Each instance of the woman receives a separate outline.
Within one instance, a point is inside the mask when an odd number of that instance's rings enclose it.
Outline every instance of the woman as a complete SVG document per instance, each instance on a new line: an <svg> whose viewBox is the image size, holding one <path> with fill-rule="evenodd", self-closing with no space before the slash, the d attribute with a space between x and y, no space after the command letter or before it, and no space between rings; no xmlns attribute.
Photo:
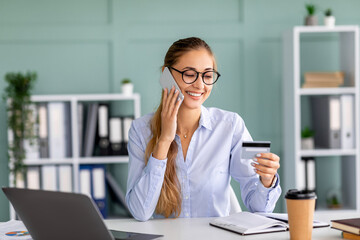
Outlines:
<svg viewBox="0 0 360 240"><path fill-rule="evenodd" d="M243 201L249 210L255 212L272 212L276 202L281 193L277 171L279 167L279 157L271 153L262 154L253 159L241 159L242 141L253 141L242 119L238 114L221 110L216 108L206 108L202 105L209 96L214 84L220 75L217 71L215 59L210 47L201 39L193 37L175 41L165 56L163 68L168 67L184 96L183 101L179 100L179 93L173 87L169 93L164 89L160 105L155 113L147 115L134 121L129 132L129 171L126 201L132 214L137 220L145 221L152 217L208 217L229 215L230 207L230 175L239 182Z"/></svg>

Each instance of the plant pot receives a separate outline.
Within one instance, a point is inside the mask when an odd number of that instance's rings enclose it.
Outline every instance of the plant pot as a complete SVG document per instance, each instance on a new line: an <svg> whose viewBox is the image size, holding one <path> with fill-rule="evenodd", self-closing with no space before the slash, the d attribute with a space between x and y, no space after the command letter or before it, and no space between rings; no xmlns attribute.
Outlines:
<svg viewBox="0 0 360 240"><path fill-rule="evenodd" d="M314 149L314 138L312 137L308 137L310 138L302 138L301 141L301 149L303 150L307 150Z"/></svg>
<svg viewBox="0 0 360 240"><path fill-rule="evenodd" d="M317 16L313 15L308 15L305 19L305 25L308 26L314 26L318 25L318 23Z"/></svg>
<svg viewBox="0 0 360 240"><path fill-rule="evenodd" d="M335 26L335 22L336 20L334 16L326 16L324 19L324 25L328 27L333 27Z"/></svg>
<svg viewBox="0 0 360 240"><path fill-rule="evenodd" d="M124 83L126 84L122 84L121 89L122 87L122 92L123 94L128 96L133 94L133 84L131 83Z"/></svg>

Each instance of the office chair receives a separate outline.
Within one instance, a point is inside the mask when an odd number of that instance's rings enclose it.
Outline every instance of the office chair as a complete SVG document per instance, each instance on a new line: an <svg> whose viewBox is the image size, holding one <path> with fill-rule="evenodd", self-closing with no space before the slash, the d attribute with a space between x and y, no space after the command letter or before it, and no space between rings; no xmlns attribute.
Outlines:
<svg viewBox="0 0 360 240"><path fill-rule="evenodd" d="M239 212L243 211L242 210L236 195L234 191L232 186L230 186L230 213L228 214L233 214Z"/></svg>

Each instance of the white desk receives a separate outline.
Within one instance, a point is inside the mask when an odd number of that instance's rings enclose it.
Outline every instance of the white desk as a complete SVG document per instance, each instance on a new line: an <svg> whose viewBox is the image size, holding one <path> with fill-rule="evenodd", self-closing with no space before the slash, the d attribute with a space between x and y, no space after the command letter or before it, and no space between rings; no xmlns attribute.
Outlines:
<svg viewBox="0 0 360 240"><path fill-rule="evenodd" d="M186 240L197 239L216 240L247 239L251 240L264 239L274 239L279 240L286 239L290 239L289 232L282 232L262 234L244 236L214 227L209 225L209 218L180 218L176 219L156 219L145 222L139 222L133 219L126 219L106 220L105 222L109 229L119 230L133 232L139 232L153 234L160 234L165 236L160 239L169 240ZM341 239L341 231L328 228L321 228L313 229L312 238L315 240L328 240ZM360 213L348 212L339 212L334 214L316 213L315 215L315 219L330 223L330 220L335 219L360 217Z"/></svg>

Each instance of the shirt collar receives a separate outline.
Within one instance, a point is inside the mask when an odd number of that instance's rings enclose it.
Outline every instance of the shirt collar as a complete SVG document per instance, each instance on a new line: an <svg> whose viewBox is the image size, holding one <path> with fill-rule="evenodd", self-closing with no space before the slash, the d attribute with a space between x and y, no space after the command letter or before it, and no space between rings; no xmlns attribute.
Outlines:
<svg viewBox="0 0 360 240"><path fill-rule="evenodd" d="M210 114L207 108L203 106L201 106L201 114L200 118L199 125L204 127L210 130L212 130L210 115Z"/></svg>

